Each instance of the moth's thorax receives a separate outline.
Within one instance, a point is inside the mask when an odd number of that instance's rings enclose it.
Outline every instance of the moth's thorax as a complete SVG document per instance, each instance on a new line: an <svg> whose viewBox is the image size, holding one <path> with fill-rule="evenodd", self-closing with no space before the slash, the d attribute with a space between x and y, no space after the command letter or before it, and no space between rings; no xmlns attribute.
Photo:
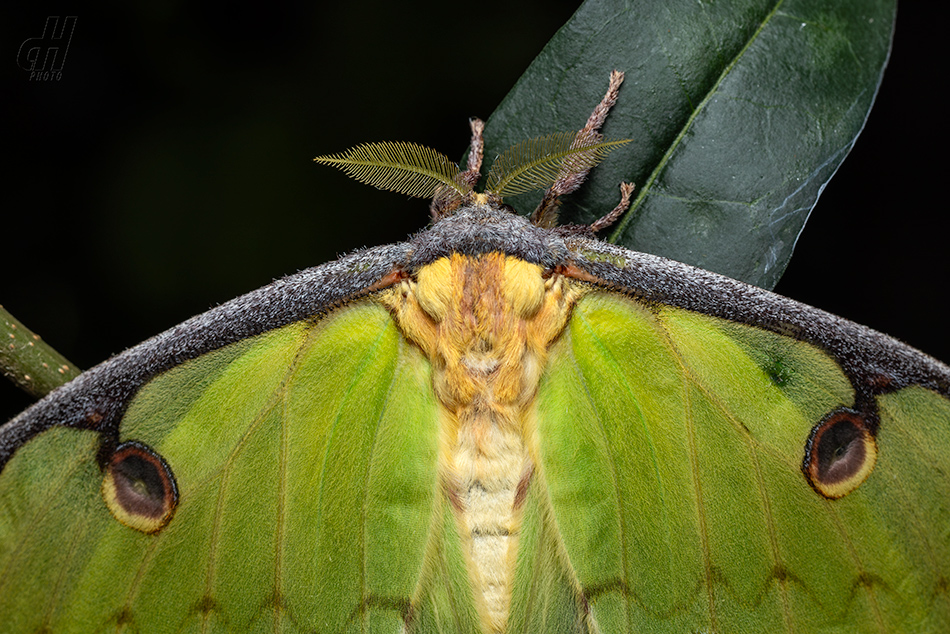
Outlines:
<svg viewBox="0 0 950 634"><path fill-rule="evenodd" d="M468 550L473 578L482 595L476 599L486 632L503 631L507 620L511 582L521 518L518 490L524 491L533 473L534 400L549 345L559 336L582 289L559 274L544 277L542 267L499 252L474 256L451 255L420 268L414 281L408 280L383 294L382 301L391 309L402 332L425 352L433 366L434 388L440 407L440 471L451 499L456 500L456 513Z"/></svg>

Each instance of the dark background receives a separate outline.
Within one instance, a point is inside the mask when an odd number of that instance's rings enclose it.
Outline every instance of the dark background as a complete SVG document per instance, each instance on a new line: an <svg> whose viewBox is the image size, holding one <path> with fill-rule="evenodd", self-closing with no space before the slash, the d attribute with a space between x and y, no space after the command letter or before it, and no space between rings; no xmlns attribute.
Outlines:
<svg viewBox="0 0 950 634"><path fill-rule="evenodd" d="M3 210L0 214L0 303L79 366L86 368L199 312L279 277L363 247L401 240L427 223L427 202L367 188L311 161L313 155L337 152L363 141L412 140L459 157L468 142L467 117L487 117L549 38L573 12L578 2L446 2L273 5L253 11L205 2L182 5L35 5L0 10L4 168ZM906 2L900 6L894 50L874 109L854 150L825 191L806 228L778 292L882 330L947 361L950 357L943 310L947 286L945 160L941 158L946 135L934 79L946 74L940 20L928 3ZM40 36L48 14L79 16L60 81L34 82L16 64L16 54L23 39ZM0 423L31 400L5 381L0 386Z"/></svg>

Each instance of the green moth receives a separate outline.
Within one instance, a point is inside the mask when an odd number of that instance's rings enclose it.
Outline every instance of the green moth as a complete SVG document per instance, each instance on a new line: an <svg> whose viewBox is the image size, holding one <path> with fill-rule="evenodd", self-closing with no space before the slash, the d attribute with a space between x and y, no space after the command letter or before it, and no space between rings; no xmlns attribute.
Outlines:
<svg viewBox="0 0 950 634"><path fill-rule="evenodd" d="M403 243L366 250L284 279L200 315L92 369L0 428L0 629L4 632L440 632L486 634L509 632L937 632L950 621L950 368L879 333L751 286L678 263L605 244L592 236L626 210L632 187L623 184L619 206L591 227L555 227L557 198L576 189L593 166L622 141L603 141L599 131L623 78L615 72L606 96L581 131L519 144L493 162L485 193L474 192L481 164L481 124L476 121L466 170L433 151L409 144L369 144L319 161L338 165L359 180L407 194L431 197L434 225ZM531 188L548 189L531 221L510 212L501 197Z"/></svg>

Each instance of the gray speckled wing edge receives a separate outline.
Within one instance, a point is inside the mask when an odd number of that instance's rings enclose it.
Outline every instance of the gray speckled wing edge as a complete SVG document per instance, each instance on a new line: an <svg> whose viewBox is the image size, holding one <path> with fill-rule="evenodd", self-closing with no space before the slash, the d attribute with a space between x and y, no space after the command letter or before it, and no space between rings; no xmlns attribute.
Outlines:
<svg viewBox="0 0 950 634"><path fill-rule="evenodd" d="M583 271L581 278L646 302L671 305L768 329L816 344L837 357L861 399L869 400L875 394L918 383L950 397L950 368L928 356L885 335L820 310L731 279L664 258L638 253L560 230L544 230L503 209L475 205L413 236L408 242L361 251L277 281L195 317L99 365L55 391L0 428L0 469L19 447L40 431L59 425L103 431L115 430L129 400L144 383L159 373L206 352L286 324L320 315L351 299L364 295L393 272L413 273L419 267L454 252L473 255L497 250L553 269Z"/></svg>
<svg viewBox="0 0 950 634"><path fill-rule="evenodd" d="M190 319L88 370L72 381L58 388L0 428L0 470L22 443L48 428L58 425L101 431L115 428L130 399L143 384L156 375L187 360L234 342L300 320L317 316L350 299L365 293L368 288L377 283L397 264L406 261L409 245L404 243L361 251L281 279Z"/></svg>
<svg viewBox="0 0 950 634"><path fill-rule="evenodd" d="M651 255L631 251L603 242L581 238L567 238L567 245L572 254L572 263L603 285L647 302L670 305L755 326L817 345L836 358L858 391L868 396L918 383L950 397L950 368L941 362L893 338L866 327L760 288L678 262Z"/></svg>

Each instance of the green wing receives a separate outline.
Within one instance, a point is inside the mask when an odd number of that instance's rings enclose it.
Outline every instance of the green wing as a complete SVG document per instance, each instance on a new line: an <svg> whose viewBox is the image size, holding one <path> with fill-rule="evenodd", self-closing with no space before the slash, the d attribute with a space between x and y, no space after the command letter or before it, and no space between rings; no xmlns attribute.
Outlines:
<svg viewBox="0 0 950 634"><path fill-rule="evenodd" d="M580 301L563 336L554 344L538 397L539 485L544 491L538 529L554 536L561 560L551 566L568 580L566 598L556 602L568 619L580 595L589 607L591 625L575 631L624 632L934 632L950 623L950 451L950 400L923 387L907 387L878 397L880 458L867 480L838 499L829 499L810 486L802 467L807 443L817 423L830 413L856 407L856 394L847 376L829 354L794 338L680 309L639 303L618 294L597 291ZM530 575L522 575L521 596L530 596ZM559 628L575 632L574 623L565 619Z"/></svg>
<svg viewBox="0 0 950 634"><path fill-rule="evenodd" d="M436 429L428 363L400 337L386 309L364 300L337 311L319 322L299 322L226 346L163 373L144 386L128 406L120 428L120 442L134 440L161 457L177 485L177 506L170 521L149 535L112 518L100 492L103 477L97 462L98 434L55 426L22 446L0 475L0 611L4 632L192 632L236 631L297 632L399 631L410 612L410 600L421 593L424 564L450 570L451 553L425 557L427 549L450 549L451 539L427 539L443 535L441 501L436 499ZM429 590L429 602L451 603L444 593Z"/></svg>
<svg viewBox="0 0 950 634"><path fill-rule="evenodd" d="M561 336L552 344L536 398L533 474L526 481L507 632L938 632L950 618L950 399L916 380L857 382L852 362L825 350L853 344L831 339L822 346L771 330L611 291L595 290L579 300ZM27 442L14 436L34 424L37 414L0 429L0 452L17 449L0 474L0 613L4 632L342 632L481 633L454 503L439 479L437 413L429 361L399 331L388 311L369 297L258 334L168 366L124 401L116 438L96 427L96 412L51 423ZM80 411L107 398L83 386L75 400ZM172 360L180 340L175 334L161 344ZM43 405L46 419L63 397L54 395ZM111 395L124 381L109 381Z"/></svg>

